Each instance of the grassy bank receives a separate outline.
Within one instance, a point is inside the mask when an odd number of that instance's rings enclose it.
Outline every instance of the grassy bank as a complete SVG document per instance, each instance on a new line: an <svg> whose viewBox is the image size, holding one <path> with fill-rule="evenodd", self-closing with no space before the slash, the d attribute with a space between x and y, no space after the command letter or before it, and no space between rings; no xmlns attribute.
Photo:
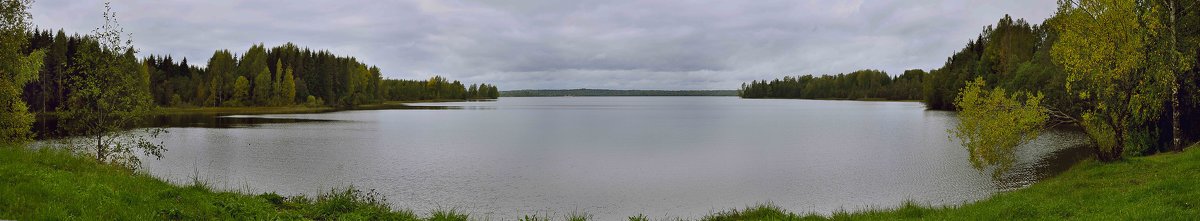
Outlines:
<svg viewBox="0 0 1200 221"><path fill-rule="evenodd" d="M393 211L375 194L352 189L337 190L314 197L283 197L273 194L251 195L241 193L214 191L201 181L185 186L173 185L150 176L112 166L96 164L93 160L72 155L64 151L52 150L29 150L24 148L0 147L0 219L33 220L224 220L422 220L410 211ZM466 217L445 210L439 218Z"/></svg>
<svg viewBox="0 0 1200 221"><path fill-rule="evenodd" d="M216 191L199 181L183 186L170 184L150 176L107 165L100 165L89 159L54 150L29 150L24 148L0 147L0 219L35 220L81 219L86 220L175 220L179 219L292 220L467 220L468 215L452 211L436 211L426 214L392 210L377 194L350 189L336 190L313 197L283 197L273 194L256 195L241 193ZM906 203L898 208L835 213L831 216L793 213L770 205L714 213L701 220L820 220L824 219L881 220L911 219L952 220L1016 220L1039 219L1120 220L1183 220L1200 217L1200 148L1194 147L1184 152L1132 158L1121 162L1105 164L1087 160L1057 177L1045 180L1025 189L999 194L985 200L956 207L929 208L915 203ZM581 220L586 214L575 217L564 217L560 219Z"/></svg>
<svg viewBox="0 0 1200 221"><path fill-rule="evenodd" d="M835 213L830 217L808 214L797 214L772 206L757 206L738 211L728 211L708 216L704 220L819 220L823 219L848 220L886 220L909 219L934 220L1097 220L1191 220L1200 217L1200 147L1194 146L1181 153L1168 153L1145 157L1136 157L1113 163L1099 163L1093 160L1084 161L1058 176L1042 181L1027 188L995 195L985 200L956 207L932 208L909 202L897 208Z"/></svg>

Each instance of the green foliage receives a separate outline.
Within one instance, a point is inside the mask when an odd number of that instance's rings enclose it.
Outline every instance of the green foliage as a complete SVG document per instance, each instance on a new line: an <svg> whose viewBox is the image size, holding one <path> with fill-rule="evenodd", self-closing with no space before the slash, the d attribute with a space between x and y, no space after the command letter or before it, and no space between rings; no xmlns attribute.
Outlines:
<svg viewBox="0 0 1200 221"><path fill-rule="evenodd" d="M45 52L40 50L26 55L23 50L27 43L24 35L29 25L30 14L26 11L31 2L18 0L1 0L0 5L0 45L0 145L26 142L31 138L30 129L34 119L22 97L23 89L27 83L34 81L38 78L37 71L42 66L42 62Z"/></svg>
<svg viewBox="0 0 1200 221"><path fill-rule="evenodd" d="M184 102L181 96L178 95L180 94L172 94L168 103L168 106L184 106L188 104Z"/></svg>
<svg viewBox="0 0 1200 221"><path fill-rule="evenodd" d="M925 77L925 72L920 70L908 70L903 75L892 78L885 72L874 70L860 70L848 74L826 75L815 77L811 75L806 75L794 77L788 76L770 81L753 81L748 84L743 84L737 93L743 98L790 98L813 99L848 99L852 100L863 99L915 100L920 98L921 82Z"/></svg>
<svg viewBox="0 0 1200 221"><path fill-rule="evenodd" d="M289 68L284 71L284 75L280 83L278 84L280 89L280 104L285 105L290 105L295 101L296 93L295 79L292 68Z"/></svg>
<svg viewBox="0 0 1200 221"><path fill-rule="evenodd" d="M1077 2L1061 2L1056 16L1060 19L1054 26L1062 36L1053 46L1051 53L1054 61L1062 66L1067 75L1066 90L1084 101L1084 127L1098 144L1097 153L1098 158L1105 161L1121 159L1130 128L1147 121L1156 120L1170 96L1171 86L1175 79L1172 70L1161 68L1149 56L1155 49L1153 37L1161 24L1157 19L1157 10L1134 1L1110 0L1081 0Z"/></svg>
<svg viewBox="0 0 1200 221"><path fill-rule="evenodd" d="M388 205L383 197L378 193L373 190L365 192L357 189L352 186L345 189L335 189L328 193L320 195L311 204L306 200L298 200L293 207L305 208L304 213L304 217L318 220L345 220L351 217L359 218L363 220L371 219L376 220L418 220L412 212L407 210L393 211Z"/></svg>
<svg viewBox="0 0 1200 221"><path fill-rule="evenodd" d="M236 71L236 75L244 77L248 79L256 79L256 76L260 74L263 70L267 70L268 74L267 80L270 81L267 52L265 46L261 44L257 44L252 46L244 53L243 53L237 62Z"/></svg>
<svg viewBox="0 0 1200 221"><path fill-rule="evenodd" d="M956 99L954 104L960 108L958 115L959 123L951 132L970 153L970 161L974 167L981 170L995 166L992 175L998 176L1012 167L1015 148L1036 138L1040 133L1049 118L1046 108L1041 106L1042 94L1032 95L1020 92L1009 94L1002 88L987 89L986 83L982 78L978 78L974 81L969 82Z"/></svg>
<svg viewBox="0 0 1200 221"><path fill-rule="evenodd" d="M533 215L526 215L518 219L518 221L549 221L551 220L547 217L541 216L535 214Z"/></svg>
<svg viewBox="0 0 1200 221"><path fill-rule="evenodd" d="M268 68L264 66L254 77L252 97L255 105L260 106L270 106L276 99L276 92L271 75L271 73Z"/></svg>
<svg viewBox="0 0 1200 221"><path fill-rule="evenodd" d="M214 191L201 182L185 186L177 186L143 173L136 173L126 168L97 163L93 160L76 156L72 153L51 148L38 149L6 148L0 151L0 181L5 182L5 188L0 188L0 218L23 220L250 220L343 220L357 218L364 220L422 220L410 211L391 209L383 198L370 191L361 191L354 188L335 189L312 198L301 196L286 197L275 194L246 195L242 193Z"/></svg>
<svg viewBox="0 0 1200 221"><path fill-rule="evenodd" d="M468 90L464 93L464 99L494 99L499 98L500 94L496 86L485 84L472 84Z"/></svg>
<svg viewBox="0 0 1200 221"><path fill-rule="evenodd" d="M753 220L810 220L814 219L821 220L825 218L823 217L813 215L807 216L801 216L794 213L788 212L773 204L763 204L746 208L743 210L734 209L711 214L700 220L709 221L730 221Z"/></svg>
<svg viewBox="0 0 1200 221"><path fill-rule="evenodd" d="M325 102L320 98L311 95L309 96L308 96L304 105L308 107L318 107L323 106Z"/></svg>
<svg viewBox="0 0 1200 221"><path fill-rule="evenodd" d="M1131 131L1129 137L1126 141L1125 147L1123 155L1126 156L1138 156L1146 153L1153 149L1156 144L1156 139L1160 135L1155 131L1144 128L1138 128Z"/></svg>
<svg viewBox="0 0 1200 221"><path fill-rule="evenodd" d="M568 214L563 218L568 221L583 221L592 220L593 218L594 217L590 214L584 212L580 212L576 211Z"/></svg>
<svg viewBox="0 0 1200 221"><path fill-rule="evenodd" d="M292 68L284 66L281 61L277 61L276 65L275 80L273 90L272 105L290 105L295 102L295 79Z"/></svg>
<svg viewBox="0 0 1200 221"><path fill-rule="evenodd" d="M727 211L708 216L701 220L1189 220L1200 216L1200 183L1192 182L1200 178L1200 174L1179 172L1200 170L1200 152L1194 146L1180 154L1163 154L1146 157L1136 157L1112 163L1099 163L1095 161L1086 161L1055 177L1041 181L1027 188L997 194L987 199L959 206L939 207L907 202L896 208L885 209L869 208L852 212L836 212L830 216L809 215L802 217L773 206L757 206L762 210L751 213L755 207L742 211Z"/></svg>
<svg viewBox="0 0 1200 221"><path fill-rule="evenodd" d="M196 98L204 98L200 106L223 106L225 102L231 98L234 90L234 84L237 78L235 71L237 67L233 56L231 52L227 50L217 50L210 59L205 74L208 76L199 78L202 81L208 81L208 91L207 96ZM202 87L197 90L204 90Z"/></svg>
<svg viewBox="0 0 1200 221"><path fill-rule="evenodd" d="M465 221L469 220L469 215L461 213L454 209L444 210L439 210L432 211L431 217L427 220L432 221Z"/></svg>
<svg viewBox="0 0 1200 221"><path fill-rule="evenodd" d="M228 50L216 50L204 68L189 65L187 59L175 60L170 56L151 55L141 60L147 71L140 79L148 85L153 103L160 106L189 106L210 107L233 106L284 106L306 101L307 96L313 96L327 102L321 105L352 106L390 101L450 99L470 99L474 96L486 98L499 96L499 92L492 85L480 84L476 95L468 93L461 83L454 83L440 77L445 86L436 91L427 88L426 81L417 81L384 79L379 68L358 62L355 58L338 56L326 51L314 51L290 43L268 49L261 44L252 46L240 59ZM57 111L73 91L66 89L67 77L80 74L78 70L66 69L67 65L76 63L75 59L80 58L78 50L85 42L97 40L90 36L67 36L62 30L56 35L48 31L20 35L32 42L27 48L48 51L42 67L42 76L24 88L23 100L38 111ZM247 78L249 86L245 97L234 98L235 86L238 77ZM173 99L176 94L180 100Z"/></svg>
<svg viewBox="0 0 1200 221"><path fill-rule="evenodd" d="M149 140L163 131L159 129L145 129L138 131L125 131L136 126L150 114L154 108L149 90L149 76L146 69L134 56L134 51L129 40L122 40L122 33L110 8L106 3L105 24L96 30L92 38L99 41L84 41L77 50L75 64L68 69L77 74L70 76L68 86L72 92L60 109L61 125L68 134L84 137L72 147L92 155L97 161L112 163L133 168L140 166L139 154L161 158L161 152L165 150L160 144Z"/></svg>
<svg viewBox="0 0 1200 221"><path fill-rule="evenodd" d="M249 81L243 76L238 76L234 82L233 87L232 96L227 102L226 100L226 105L231 106L241 106L249 101L249 97L250 85Z"/></svg>
<svg viewBox="0 0 1200 221"><path fill-rule="evenodd" d="M1116 130L1109 124L1102 119L1091 113L1085 113L1081 118L1080 124L1091 139L1097 150L1098 155L1103 155L1108 153L1115 152L1118 147L1116 136L1115 133Z"/></svg>
<svg viewBox="0 0 1200 221"><path fill-rule="evenodd" d="M977 38L968 42L964 48L949 57L943 67L931 70L922 87L924 103L931 109L955 110L954 102L959 93L969 81L981 77L989 84L1012 91L1039 91L1045 93L1049 99L1046 106L1058 107L1071 102L1061 98L1062 84L1054 81L1064 76L1057 66L1049 61L1048 50L1057 38L1057 33L1042 26L1032 25L1021 19L1013 19L1007 15L994 25L987 26Z"/></svg>
<svg viewBox="0 0 1200 221"><path fill-rule="evenodd" d="M333 219L394 220L434 220L432 216L423 219L406 210L391 210L381 198L371 201L369 192L337 189L313 198L298 196L284 197L273 194L252 195L214 191L202 185L177 186L124 168L106 165L59 150L46 148L36 150L0 147L0 179L5 185L0 191L0 217L19 220L68 219L99 220L158 220L167 219L270 220ZM839 211L827 216L812 213L798 214L770 204L755 206L742 210L720 211L699 220L903 220L908 219L943 220L1185 220L1200 216L1200 207L1195 199L1200 197L1200 174L1178 172L1200 170L1200 149L1193 147L1181 153L1132 158L1114 163L1101 163L1086 161L1059 175L1022 189L997 194L987 199L954 207L934 207L909 201L895 208L867 208L851 212ZM455 212L441 211L443 218L460 217L452 220L466 220L465 215ZM629 220L646 220L642 215Z"/></svg>
<svg viewBox="0 0 1200 221"><path fill-rule="evenodd" d="M628 220L631 221L649 221L649 219L643 214L639 214L637 215L628 217Z"/></svg>

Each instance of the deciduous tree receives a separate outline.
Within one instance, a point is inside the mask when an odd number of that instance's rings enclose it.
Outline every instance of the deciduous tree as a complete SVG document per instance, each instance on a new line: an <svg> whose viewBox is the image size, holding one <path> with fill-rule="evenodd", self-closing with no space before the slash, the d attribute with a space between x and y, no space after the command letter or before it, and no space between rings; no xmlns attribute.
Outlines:
<svg viewBox="0 0 1200 221"><path fill-rule="evenodd" d="M28 28L30 16L26 11L31 1L15 0L0 0L0 145L26 142L30 137L30 129L35 117L28 110L26 103L21 99L24 85L37 79L37 72L41 68L44 52L39 50L27 55L22 52L27 43L25 33Z"/></svg>
<svg viewBox="0 0 1200 221"><path fill-rule="evenodd" d="M75 54L75 64L70 68L74 74L70 79L71 93L64 106L60 108L62 124L69 134L84 137L83 144L75 147L93 155L97 161L117 164L133 168L139 166L141 162L135 151L139 150L145 155L161 158L161 153L166 149L159 143L154 143L149 140L163 131L159 129L146 129L138 131L125 131L136 126L150 114L154 106L149 90L149 76L146 70L135 57L135 51L132 47L132 41L126 38L107 2L104 15L105 23L80 45L79 52Z"/></svg>
<svg viewBox="0 0 1200 221"><path fill-rule="evenodd" d="M1096 154L1101 161L1112 161L1122 157L1130 129L1140 123L1156 119L1170 95L1170 86L1174 79L1173 74L1167 69L1159 67L1149 58L1155 49L1154 40L1155 32L1161 29L1156 8L1139 5L1140 1L1117 0L1080 0L1076 1L1061 1L1057 15L1060 19L1054 26L1061 36L1052 49L1052 59L1061 66L1068 75L1066 89L1086 103L1081 122L1097 145Z"/></svg>
<svg viewBox="0 0 1200 221"><path fill-rule="evenodd" d="M959 124L950 132L969 150L971 164L978 169L994 168L992 176L997 176L1011 168L1014 161L1014 152L1015 148L1036 138L1043 129L1049 117L1048 110L1040 105L1043 95L1020 92L1009 94L1002 88L988 89L982 77L971 82L960 92L955 101L955 105L959 108Z"/></svg>

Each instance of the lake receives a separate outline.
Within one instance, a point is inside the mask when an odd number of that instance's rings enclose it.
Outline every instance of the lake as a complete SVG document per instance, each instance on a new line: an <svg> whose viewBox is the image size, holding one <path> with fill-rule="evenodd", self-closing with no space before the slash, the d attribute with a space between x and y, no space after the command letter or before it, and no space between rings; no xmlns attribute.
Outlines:
<svg viewBox="0 0 1200 221"><path fill-rule="evenodd" d="M760 100L731 97L547 97L543 98L503 98L490 102L423 103L414 105L448 107L438 109L346 111L333 113L232 116L199 125L180 121L161 138L168 150L161 161L145 161L146 172L179 183L190 183L193 177L206 180L221 189L311 195L350 185L382 194L396 208L411 208L421 215L435 209L456 209L477 218L514 219L522 215L537 214L559 217L572 212L588 212L600 220L614 220L641 213L654 218L668 217L697 218L709 213L769 202L791 211L829 213L841 209L893 207L906 200L937 205L954 205L981 199L997 192L1022 187L1059 172L1085 156L1086 135L1076 130L1052 130L1021 149L1015 170L996 178L970 167L966 150L946 132L957 123L953 112L927 111L921 103L799 100Z"/></svg>

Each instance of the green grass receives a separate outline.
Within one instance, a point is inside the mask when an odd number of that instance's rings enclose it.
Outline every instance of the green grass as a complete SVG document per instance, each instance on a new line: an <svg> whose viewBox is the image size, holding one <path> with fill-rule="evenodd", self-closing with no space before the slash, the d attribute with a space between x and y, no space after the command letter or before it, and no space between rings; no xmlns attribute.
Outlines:
<svg viewBox="0 0 1200 221"><path fill-rule="evenodd" d="M357 190L352 187L318 195L314 198L302 197L284 197L274 194L249 195L242 193L214 191L203 182L197 181L185 186L173 185L150 176L114 166L99 164L90 159L76 156L64 151L47 149L33 150L22 148L0 147L0 220L214 220L422 220L410 211L396 211L391 209L378 194ZM465 220L466 216L451 211L442 216L456 218L443 220Z"/></svg>
<svg viewBox="0 0 1200 221"><path fill-rule="evenodd" d="M1181 153L1168 153L1145 157L1136 157L1113 163L1100 163L1093 160L1084 161L1058 176L1042 181L1027 188L998 194L984 200L955 207L931 207L908 201L898 208L882 209L873 209L851 212L836 212L829 216L807 214L801 215L770 205L762 205L740 210L732 210L711 215L703 220L868 220L1192 220L1200 218L1200 147L1194 146Z"/></svg>
<svg viewBox="0 0 1200 221"><path fill-rule="evenodd" d="M436 210L424 217L411 211L391 209L379 194L352 188L338 189L312 197L286 197L271 193L255 195L213 190L200 180L187 185L174 185L144 174L113 166L99 164L90 159L59 150L0 147L0 219L33 220L470 220L470 215L453 210ZM1060 175L1040 182L1027 188L995 195L985 200L954 207L928 207L915 202L906 202L895 208L877 208L851 212L841 211L828 215L790 212L774 205L761 205L739 210L722 211L706 216L700 220L1041 220L1186 220L1200 217L1200 148L1193 147L1184 152L1132 158L1116 163L1083 162ZM575 212L562 217L526 216L520 220L589 220L593 216L582 212ZM628 220L653 220L637 214Z"/></svg>

